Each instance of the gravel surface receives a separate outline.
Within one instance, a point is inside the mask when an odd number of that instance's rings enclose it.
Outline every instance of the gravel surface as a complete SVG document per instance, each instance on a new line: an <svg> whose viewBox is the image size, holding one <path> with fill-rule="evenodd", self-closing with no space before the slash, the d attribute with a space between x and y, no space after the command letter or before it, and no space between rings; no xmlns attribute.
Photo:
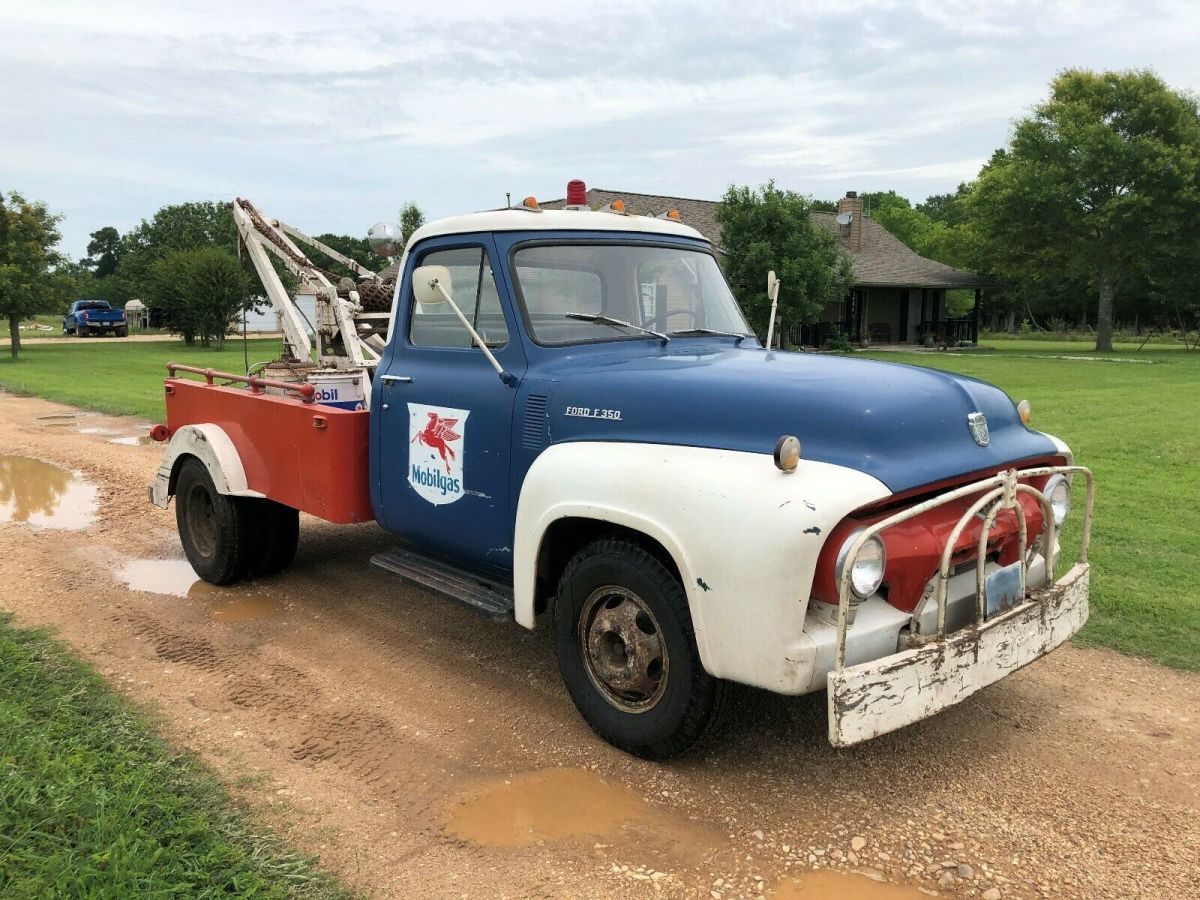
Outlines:
<svg viewBox="0 0 1200 900"><path fill-rule="evenodd" d="M169 739L195 751L268 821L368 895L505 896L873 896L864 884L967 897L1200 897L1200 678L1108 652L1067 647L934 719L845 752L826 743L824 697L788 698L739 689L730 723L704 753L663 766L632 759L597 740L577 716L559 680L549 634L493 622L368 569L367 559L392 543L376 526L336 527L305 517L296 565L282 576L225 589L193 584L178 564L160 582L133 577L150 560L179 560L173 513L148 506L145 487L160 458L158 447L111 443L123 434L140 435L144 423L91 416L72 425L72 409L43 401L0 396L0 451L78 469L96 489L96 519L82 531L69 532L12 521L0 526L0 603L25 624L50 624L133 699L159 705ZM35 485L0 484L0 500L14 508ZM847 872L846 891L828 893L828 875L804 877L813 869Z"/></svg>

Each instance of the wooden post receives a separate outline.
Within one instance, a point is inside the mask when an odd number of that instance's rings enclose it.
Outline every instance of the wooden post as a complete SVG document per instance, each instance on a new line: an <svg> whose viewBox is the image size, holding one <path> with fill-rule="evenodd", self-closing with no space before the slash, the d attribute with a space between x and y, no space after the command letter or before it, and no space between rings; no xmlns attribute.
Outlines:
<svg viewBox="0 0 1200 900"><path fill-rule="evenodd" d="M928 289L923 287L921 290L921 321L920 332L918 336L923 342L925 335L929 333L928 326L929 317L928 314Z"/></svg>
<svg viewBox="0 0 1200 900"><path fill-rule="evenodd" d="M981 289L977 287L974 292L975 304L972 319L972 343L979 344L979 334L981 319L981 299L982 293Z"/></svg>

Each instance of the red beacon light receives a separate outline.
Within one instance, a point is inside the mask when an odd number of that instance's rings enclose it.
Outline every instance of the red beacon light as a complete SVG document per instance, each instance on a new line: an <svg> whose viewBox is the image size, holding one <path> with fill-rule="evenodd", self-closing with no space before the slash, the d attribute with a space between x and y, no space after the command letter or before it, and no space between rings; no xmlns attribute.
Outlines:
<svg viewBox="0 0 1200 900"><path fill-rule="evenodd" d="M565 205L567 209L579 209L588 210L586 183L580 179L574 179L568 182L567 187L566 201Z"/></svg>

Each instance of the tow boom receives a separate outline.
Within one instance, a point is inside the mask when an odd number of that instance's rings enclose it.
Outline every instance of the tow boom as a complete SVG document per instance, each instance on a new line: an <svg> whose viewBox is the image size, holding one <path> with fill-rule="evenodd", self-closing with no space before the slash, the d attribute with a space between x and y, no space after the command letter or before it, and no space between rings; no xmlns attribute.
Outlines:
<svg viewBox="0 0 1200 900"><path fill-rule="evenodd" d="M296 228L277 219L267 219L249 199L237 198L233 205L233 214L241 242L245 247L279 319L286 347L283 364L304 368L312 365L314 346L310 330L315 338L315 370L362 370L366 408L371 406L371 374L378 362L383 348L389 312L364 310L361 291L377 296L386 288L379 275ZM302 251L296 240L332 257L360 277L358 286L345 277L336 284ZM300 285L296 295L315 295L316 323L309 322L277 273L268 254L275 256L298 280Z"/></svg>

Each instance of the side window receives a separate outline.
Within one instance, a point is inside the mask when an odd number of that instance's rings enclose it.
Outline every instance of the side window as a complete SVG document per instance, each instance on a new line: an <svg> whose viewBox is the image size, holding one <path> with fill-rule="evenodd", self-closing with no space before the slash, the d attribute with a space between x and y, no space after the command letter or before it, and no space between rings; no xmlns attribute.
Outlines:
<svg viewBox="0 0 1200 900"><path fill-rule="evenodd" d="M486 252L481 247L465 247L428 252L418 261L418 265L438 265L447 267L451 277L452 295L456 304L487 345L493 348L504 346L508 341L508 333L493 272ZM473 339L463 327L448 304L426 305L414 303L410 323L410 341L416 347L469 348Z"/></svg>

